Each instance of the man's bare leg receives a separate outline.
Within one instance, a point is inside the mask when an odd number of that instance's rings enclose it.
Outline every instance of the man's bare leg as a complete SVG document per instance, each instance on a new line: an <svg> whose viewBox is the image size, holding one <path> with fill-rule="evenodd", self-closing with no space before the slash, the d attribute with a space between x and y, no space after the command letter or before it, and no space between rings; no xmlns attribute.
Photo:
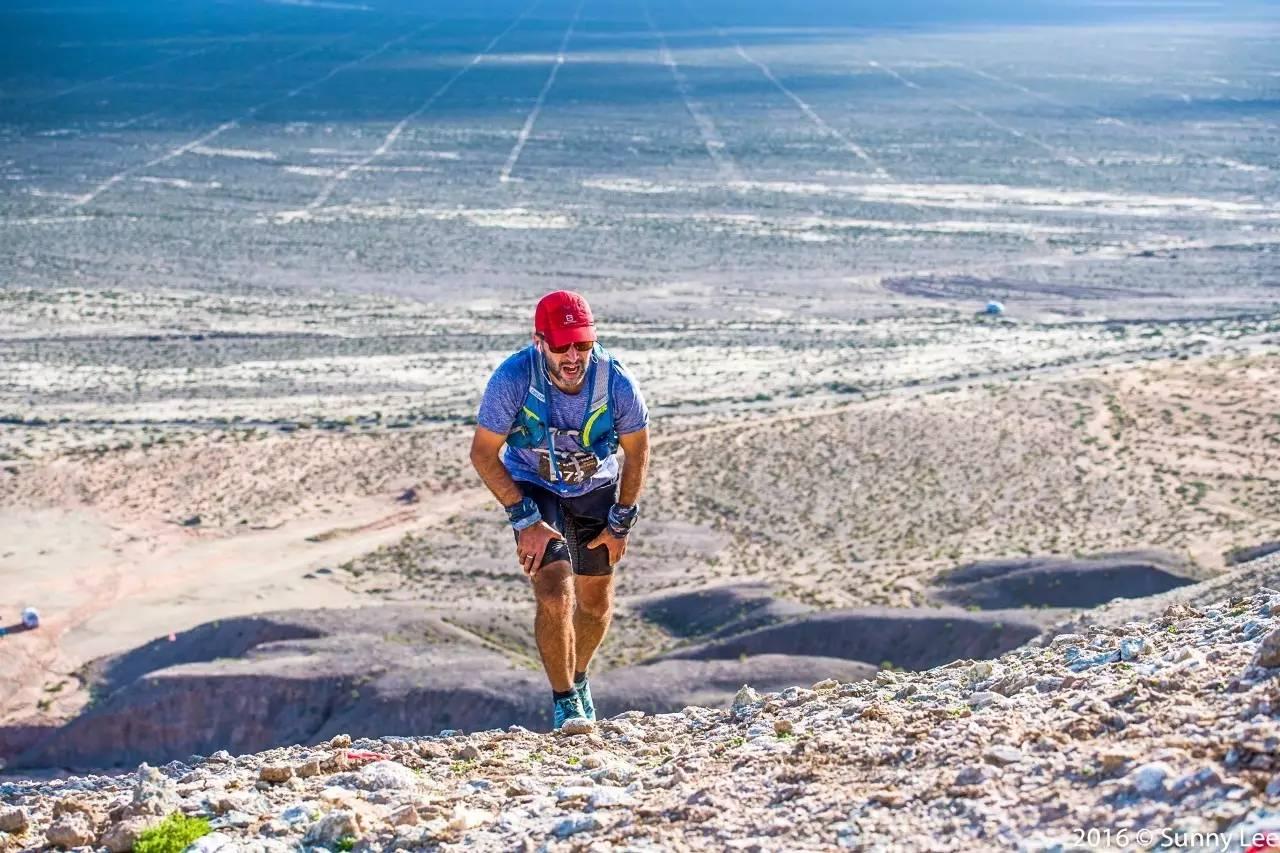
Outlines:
<svg viewBox="0 0 1280 853"><path fill-rule="evenodd" d="M576 602L573 612L573 629L575 645L574 661L577 672L585 672L594 654L607 632L611 619L613 603L613 576L587 576L579 575L574 577L574 585Z"/></svg>
<svg viewBox="0 0 1280 853"><path fill-rule="evenodd" d="M536 602L535 639L543 665L553 691L562 692L571 690L575 663L574 608L574 586L571 580L571 569L569 561L558 561L542 567L532 581Z"/></svg>

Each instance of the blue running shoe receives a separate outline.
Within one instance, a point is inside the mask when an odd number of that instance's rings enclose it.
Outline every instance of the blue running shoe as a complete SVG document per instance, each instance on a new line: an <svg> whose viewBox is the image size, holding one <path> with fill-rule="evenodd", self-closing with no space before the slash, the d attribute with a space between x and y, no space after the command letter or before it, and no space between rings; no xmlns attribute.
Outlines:
<svg viewBox="0 0 1280 853"><path fill-rule="evenodd" d="M589 683L589 678L584 677L581 683L575 683L574 688L577 696L580 701L586 719L594 722L596 719L595 707L592 698Z"/></svg>
<svg viewBox="0 0 1280 853"><path fill-rule="evenodd" d="M575 691L572 695L559 699L554 700L554 729L559 730L569 719L586 719L578 693Z"/></svg>

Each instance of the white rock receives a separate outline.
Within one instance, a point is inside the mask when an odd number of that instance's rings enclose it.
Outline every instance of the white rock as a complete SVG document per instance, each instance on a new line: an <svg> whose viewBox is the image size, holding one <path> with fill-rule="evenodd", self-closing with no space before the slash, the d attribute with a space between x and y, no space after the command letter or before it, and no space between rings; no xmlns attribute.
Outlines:
<svg viewBox="0 0 1280 853"><path fill-rule="evenodd" d="M175 783L157 769L143 763L137 768L132 798L133 806L137 812L155 815L164 815L172 809L177 796Z"/></svg>
<svg viewBox="0 0 1280 853"><path fill-rule="evenodd" d="M561 821L553 828L552 832L556 837L565 838L583 832L595 831L601 828L602 824L599 819L592 815L585 815L580 817L570 817Z"/></svg>
<svg viewBox="0 0 1280 853"><path fill-rule="evenodd" d="M240 847L236 839L229 835L219 832L213 832L198 839L191 845L187 847L184 853L238 853Z"/></svg>
<svg viewBox="0 0 1280 853"><path fill-rule="evenodd" d="M610 760L605 766L593 771L589 775L594 782L599 783L609 780L625 785L634 781L639 774L639 770L634 766L621 760Z"/></svg>
<svg viewBox="0 0 1280 853"><path fill-rule="evenodd" d="M492 813L479 809L470 808L459 803L454 808L448 823L449 828L458 831L465 831L486 824L494 818Z"/></svg>
<svg viewBox="0 0 1280 853"><path fill-rule="evenodd" d="M387 789L406 790L415 790L418 786L418 777L412 770L397 762L391 761L378 761L361 769L358 774L360 787L371 790L383 790Z"/></svg>
<svg viewBox="0 0 1280 853"><path fill-rule="evenodd" d="M997 693L990 691L980 691L972 694L966 700L968 704L976 710L980 710L989 706L993 706L1000 708L1007 706L1011 700Z"/></svg>
<svg viewBox="0 0 1280 853"><path fill-rule="evenodd" d="M998 771L986 765L970 765L962 768L957 774L955 781L956 785L968 786L979 785L999 775Z"/></svg>
<svg viewBox="0 0 1280 853"><path fill-rule="evenodd" d="M344 837L360 835L361 829L359 816L352 810L339 809L326 814L307 831L305 838L307 843L321 845L332 848Z"/></svg>
<svg viewBox="0 0 1280 853"><path fill-rule="evenodd" d="M568 736L591 734L595 729L595 724L590 720L583 718L570 718L563 723L560 728L556 730L557 734Z"/></svg>
<svg viewBox="0 0 1280 853"><path fill-rule="evenodd" d="M349 789L336 786L330 786L320 791L319 798L326 803L337 805L353 803L358 797L356 793Z"/></svg>
<svg viewBox="0 0 1280 853"><path fill-rule="evenodd" d="M984 757L988 762L1001 766L1018 763L1025 759L1025 754L1020 750L1014 747L1006 745L994 745L986 750Z"/></svg>
<svg viewBox="0 0 1280 853"><path fill-rule="evenodd" d="M622 806L630 806L635 805L637 801L635 797L625 789L613 786L601 786L593 789L588 799L589 806L594 809Z"/></svg>
<svg viewBox="0 0 1280 853"><path fill-rule="evenodd" d="M731 712L736 716L741 717L749 713L754 707L760 703L761 698L758 692L748 685L744 684L735 695L730 708Z"/></svg>
<svg viewBox="0 0 1280 853"><path fill-rule="evenodd" d="M286 808L278 814L278 819L286 825L293 826L309 823L313 820L317 810L304 803L296 803Z"/></svg>
<svg viewBox="0 0 1280 853"><path fill-rule="evenodd" d="M1138 767L1131 771L1126 778L1129 783L1137 792L1146 796L1152 796L1163 792L1166 781L1173 773L1169 765L1163 762L1149 762Z"/></svg>
<svg viewBox="0 0 1280 853"><path fill-rule="evenodd" d="M1120 659L1125 662L1136 660L1144 654L1149 652L1153 649L1151 645L1145 638L1137 637L1128 637L1121 640L1119 647Z"/></svg>
<svg viewBox="0 0 1280 853"><path fill-rule="evenodd" d="M994 676L995 668L990 661L978 661L967 669L964 675L965 681L970 684L975 684L986 680Z"/></svg>

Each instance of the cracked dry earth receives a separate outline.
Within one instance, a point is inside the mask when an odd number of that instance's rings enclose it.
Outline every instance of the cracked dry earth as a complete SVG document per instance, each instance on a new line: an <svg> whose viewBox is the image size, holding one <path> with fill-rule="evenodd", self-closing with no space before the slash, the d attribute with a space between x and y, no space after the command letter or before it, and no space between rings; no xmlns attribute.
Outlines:
<svg viewBox="0 0 1280 853"><path fill-rule="evenodd" d="M55 847L128 851L140 831L173 811L210 818L214 830L189 849L199 851L278 851L308 849L649 850L1062 850L1100 847L1148 849L1173 839L1179 849L1246 850L1253 832L1279 829L1280 746L1280 592L1265 588L1203 606L1173 603L1154 621L1081 628L987 661L962 660L920 673L881 671L873 682L819 684L761 696L744 686L729 709L692 708L654 716L629 711L582 732L543 734L520 729L357 740L341 735L319 746L294 746L236 758L222 753L126 774L0 784L0 849L6 853Z"/></svg>

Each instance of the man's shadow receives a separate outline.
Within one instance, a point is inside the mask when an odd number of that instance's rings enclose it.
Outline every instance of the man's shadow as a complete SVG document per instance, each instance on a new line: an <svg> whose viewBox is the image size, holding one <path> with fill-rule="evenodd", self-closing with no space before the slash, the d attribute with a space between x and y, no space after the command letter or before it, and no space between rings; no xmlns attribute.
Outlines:
<svg viewBox="0 0 1280 853"><path fill-rule="evenodd" d="M16 634L25 632L35 629L28 627L20 621L7 626L0 626L0 638L12 634Z"/></svg>

